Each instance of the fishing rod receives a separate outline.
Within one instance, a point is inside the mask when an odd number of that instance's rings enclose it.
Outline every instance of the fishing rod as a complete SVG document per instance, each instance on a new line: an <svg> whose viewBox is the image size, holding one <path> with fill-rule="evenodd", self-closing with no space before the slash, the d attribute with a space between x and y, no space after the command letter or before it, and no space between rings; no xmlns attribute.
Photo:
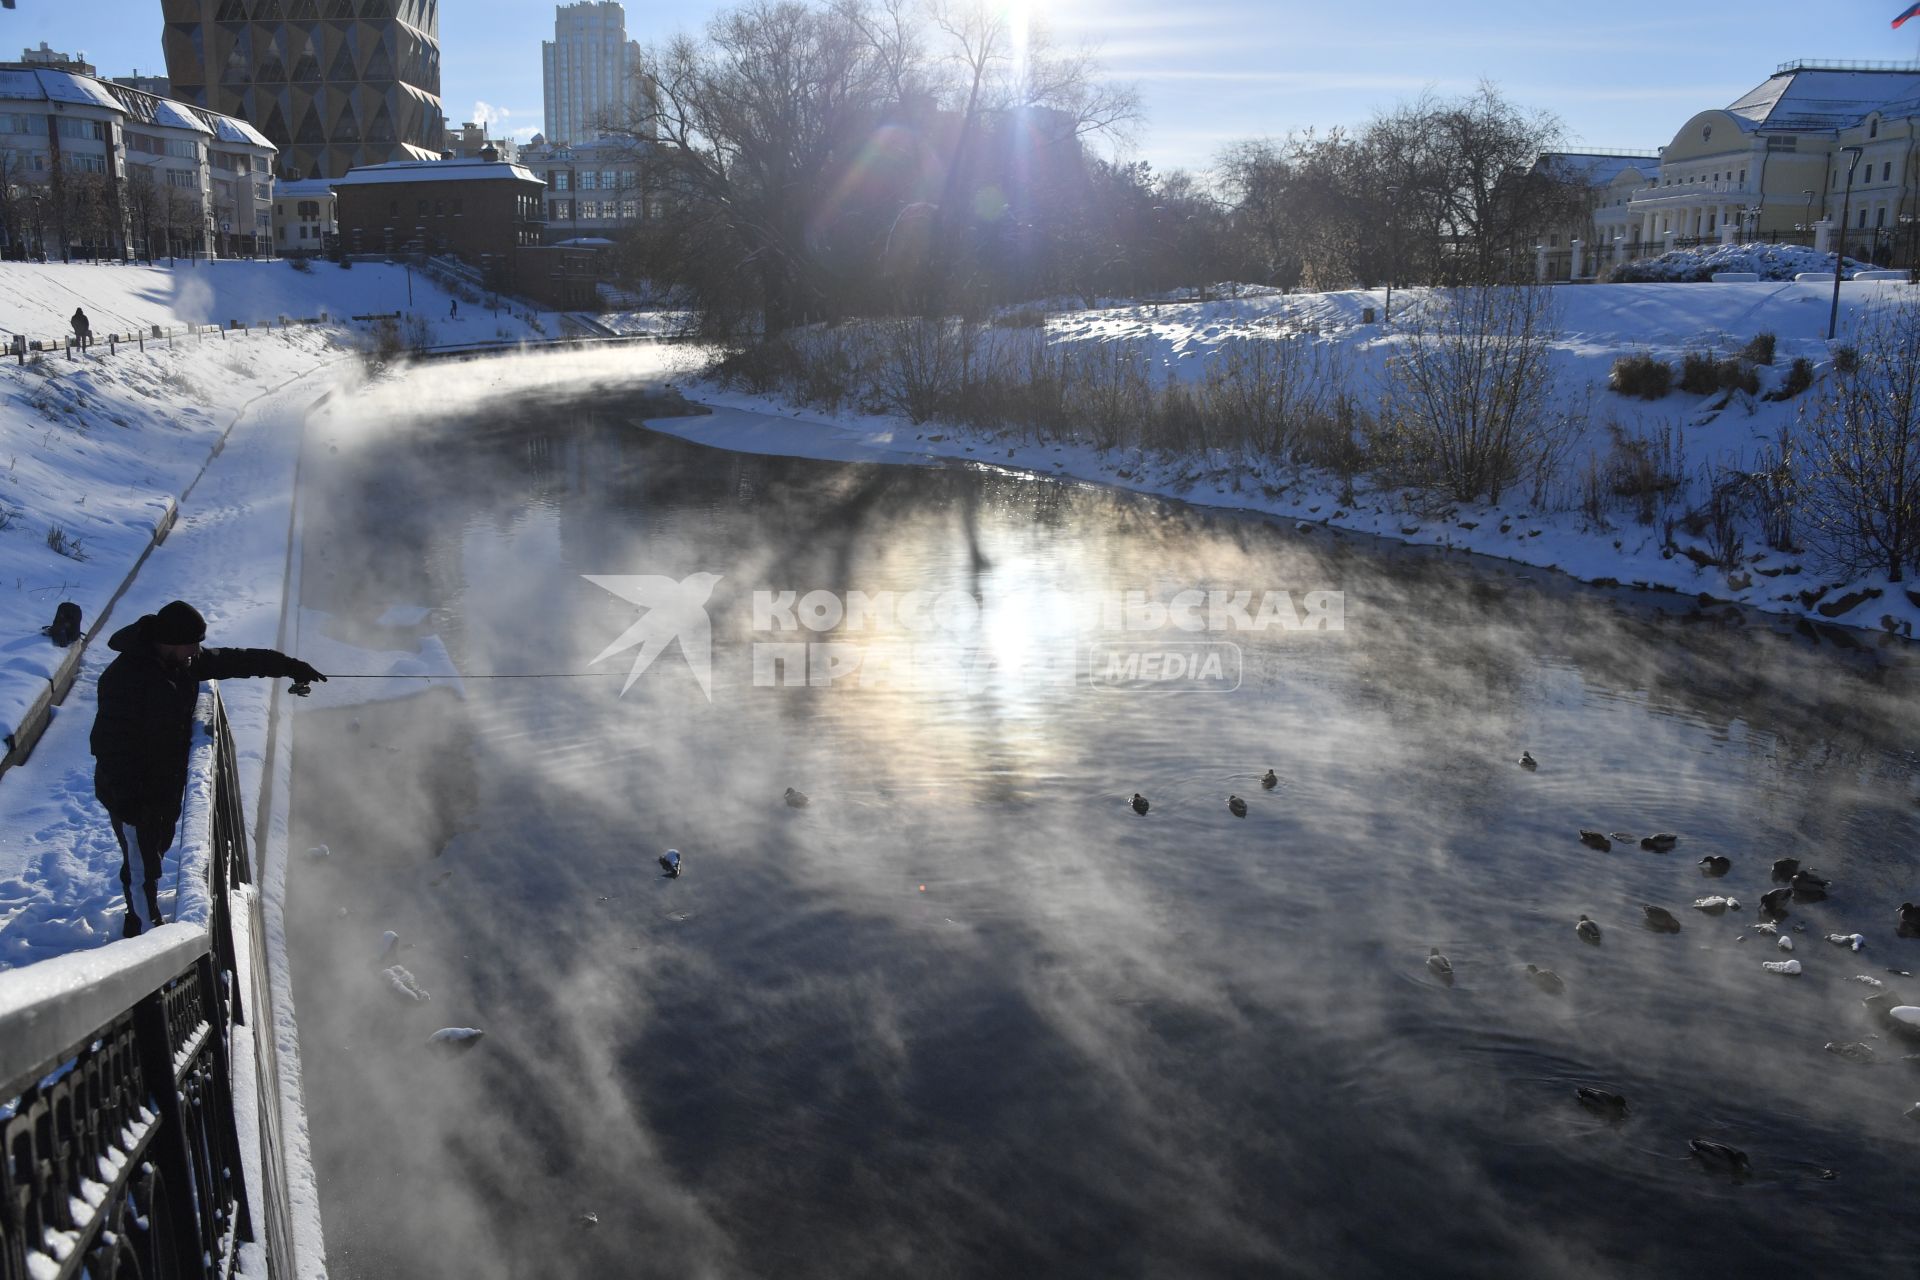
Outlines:
<svg viewBox="0 0 1920 1280"><path fill-rule="evenodd" d="M417 681L450 680L482 680L624 678L627 673L618 671L599 672L552 672L415 674L393 673L351 673L329 674L324 678L329 682L337 680L394 680ZM295 681L287 691L294 696L306 697L312 694L312 684L308 681Z"/></svg>

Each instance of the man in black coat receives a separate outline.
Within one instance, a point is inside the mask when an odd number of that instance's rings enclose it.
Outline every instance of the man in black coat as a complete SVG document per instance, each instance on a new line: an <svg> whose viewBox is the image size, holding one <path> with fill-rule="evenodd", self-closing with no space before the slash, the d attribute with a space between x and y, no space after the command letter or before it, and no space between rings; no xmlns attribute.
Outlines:
<svg viewBox="0 0 1920 1280"><path fill-rule="evenodd" d="M145 923L161 924L157 902L163 855L173 842L187 781L194 709L201 680L285 676L304 683L327 678L308 664L271 649L202 648L207 625L198 610L178 599L113 634L108 646L119 654L99 677L97 713L91 736L91 750L96 759L95 794L108 813L123 856L120 877L127 903L125 936L137 936Z"/></svg>

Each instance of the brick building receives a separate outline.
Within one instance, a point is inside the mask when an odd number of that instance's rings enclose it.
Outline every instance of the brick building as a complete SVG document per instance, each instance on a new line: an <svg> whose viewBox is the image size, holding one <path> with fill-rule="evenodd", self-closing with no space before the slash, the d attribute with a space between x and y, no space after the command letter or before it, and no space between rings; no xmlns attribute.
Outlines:
<svg viewBox="0 0 1920 1280"><path fill-rule="evenodd" d="M356 168L332 181L340 246L348 254L448 254L482 270L493 288L524 295L555 307L579 307L591 302L590 256L543 247L544 181L521 165L502 161L490 152L478 158L453 158L434 161L400 161Z"/></svg>

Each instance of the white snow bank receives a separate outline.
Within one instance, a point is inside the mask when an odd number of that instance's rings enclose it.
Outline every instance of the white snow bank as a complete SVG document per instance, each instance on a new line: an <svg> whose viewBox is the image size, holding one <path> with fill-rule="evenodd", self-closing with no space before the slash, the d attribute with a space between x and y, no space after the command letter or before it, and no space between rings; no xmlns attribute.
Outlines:
<svg viewBox="0 0 1920 1280"><path fill-rule="evenodd" d="M1825 338L1832 289L1765 281L1704 286L1674 283L1564 287L1552 290L1557 336L1550 354L1558 405L1579 415L1578 435L1556 490L1537 508L1528 492L1513 492L1499 504L1437 504L1360 481L1355 501L1342 505L1334 478L1288 463L1218 450L1181 456L1035 440L1018 430L975 430L938 422L915 426L898 416L812 412L776 398L742 394L703 380L696 394L719 411L711 417L651 421L650 427L694 441L751 452L843 460L955 459L1109 484L1209 505L1223 505L1551 568L1586 580L1666 589L1871 630L1889 626L1906 635L1920 619L1920 596L1879 573L1841 584L1824 577L1814 555L1771 551L1757 527L1744 530L1745 550L1733 572L1699 563L1707 549L1677 518L1703 503L1717 475L1753 471L1784 430L1794 429L1808 397L1767 401L1795 358L1806 358L1821 378L1831 370L1832 352ZM1200 380L1232 343L1295 334L1367 405L1376 404L1388 360L1407 339L1401 325L1436 299L1432 289L1395 290L1393 326L1363 323L1364 310L1385 308L1383 290L1229 298L1207 302L1145 303L1049 315L1044 330L995 331L994 341L1129 345L1155 382ZM1675 394L1653 403L1623 397L1608 388L1612 364L1622 355L1644 352L1675 362L1690 352L1732 355L1762 332L1776 336L1774 365L1758 369L1762 397ZM1667 439L1682 481L1665 511L1676 518L1671 547L1664 519L1643 525L1629 503L1619 503L1594 516L1583 511L1578 478L1610 457L1616 429L1629 440ZM1898 282L1845 282L1841 287L1840 342L1870 307L1907 296L1912 287Z"/></svg>
<svg viewBox="0 0 1920 1280"><path fill-rule="evenodd" d="M1754 273L1761 281L1787 281L1801 273L1826 272L1830 282L1834 264L1833 252L1817 253L1811 247L1789 244L1742 243L1677 249L1651 259L1624 264L1609 271L1609 278L1615 282L1708 281L1717 273ZM1847 258L1843 267L1843 278L1852 279L1857 271L1870 270L1872 265Z"/></svg>

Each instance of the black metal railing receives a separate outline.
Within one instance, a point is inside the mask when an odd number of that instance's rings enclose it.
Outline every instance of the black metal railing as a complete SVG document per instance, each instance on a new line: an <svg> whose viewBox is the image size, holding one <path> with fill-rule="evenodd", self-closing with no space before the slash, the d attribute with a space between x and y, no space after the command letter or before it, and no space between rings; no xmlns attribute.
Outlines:
<svg viewBox="0 0 1920 1280"><path fill-rule="evenodd" d="M198 707L193 765L182 814L180 874L174 921L133 940L50 960L0 977L0 1280L84 1277L232 1277L242 1243L259 1242L269 1276L292 1277L290 1221L281 1166L276 1075L261 1074L269 1087L258 1090L263 1222L249 1208L233 1085L236 1068L252 1073L255 1064L232 1062L234 1032L248 1021L241 994L267 991L257 897L229 893L253 880L234 748L218 692L207 688ZM232 901L246 904L247 968L237 962ZM256 1046L273 1042L266 1018L254 1018Z"/></svg>

